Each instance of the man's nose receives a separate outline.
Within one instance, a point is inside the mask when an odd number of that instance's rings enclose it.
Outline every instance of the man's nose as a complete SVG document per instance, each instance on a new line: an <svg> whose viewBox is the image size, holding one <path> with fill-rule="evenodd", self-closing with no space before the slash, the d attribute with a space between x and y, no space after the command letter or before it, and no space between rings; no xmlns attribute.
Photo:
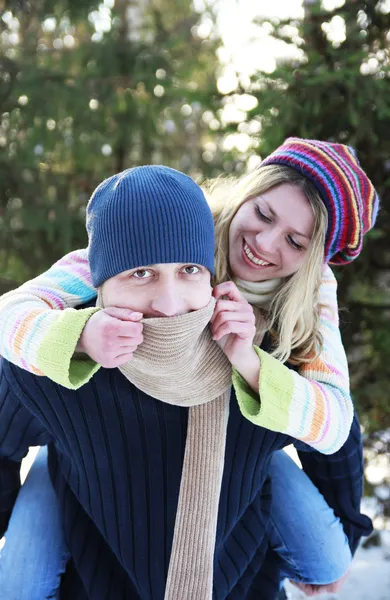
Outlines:
<svg viewBox="0 0 390 600"><path fill-rule="evenodd" d="M175 316L183 313L183 300L179 291L169 286L161 286L156 292L156 294L151 305L153 312L157 312L162 316Z"/></svg>

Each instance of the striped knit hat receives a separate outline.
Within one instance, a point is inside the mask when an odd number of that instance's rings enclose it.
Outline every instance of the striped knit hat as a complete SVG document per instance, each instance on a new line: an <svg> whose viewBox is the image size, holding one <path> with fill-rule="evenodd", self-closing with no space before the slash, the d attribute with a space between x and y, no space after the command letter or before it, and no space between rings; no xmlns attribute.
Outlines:
<svg viewBox="0 0 390 600"><path fill-rule="evenodd" d="M358 256L362 249L364 234L374 226L379 206L379 198L371 182L361 167L353 148L341 144L290 137L262 162L261 166L276 164L284 165L294 168L309 179L317 189L327 209L329 218L326 238L324 258L325 262L333 264L345 264L352 261Z"/></svg>
<svg viewBox="0 0 390 600"><path fill-rule="evenodd" d="M103 181L95 190L87 206L87 228L89 240L88 255L93 285L97 288L106 280L124 271L143 266L162 263L194 263L204 266L214 273L214 226L211 212L201 188L187 175L165 166L147 165L126 170Z"/></svg>

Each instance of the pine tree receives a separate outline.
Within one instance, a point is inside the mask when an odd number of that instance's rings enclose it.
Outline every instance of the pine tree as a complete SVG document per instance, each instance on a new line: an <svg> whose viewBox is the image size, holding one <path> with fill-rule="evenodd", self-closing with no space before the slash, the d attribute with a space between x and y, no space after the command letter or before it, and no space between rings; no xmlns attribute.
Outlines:
<svg viewBox="0 0 390 600"><path fill-rule="evenodd" d="M142 164L162 163L197 175L210 167L204 160L204 139L212 134L202 118L205 111L218 109L222 102L216 83L218 37L200 35L199 24L214 16L194 11L191 0L105 0L101 2L71 0L8 0L0 11L0 222L2 240L0 251L0 274L20 280L38 273L66 252L86 244L84 221L85 207L91 192L103 178L126 168Z"/></svg>
<svg viewBox="0 0 390 600"><path fill-rule="evenodd" d="M252 83L252 93L258 98L258 105L250 117L261 119L262 128L258 152L264 157L290 135L331 141L351 145L356 149L361 163L376 187L381 199L381 209L376 227L367 237L363 253L355 263L335 271L339 281L339 305L349 310L341 312L343 338L350 358L352 387L355 399L363 406L369 423L375 428L390 423L390 411L388 399L388 382L390 374L390 244L390 130L389 77L390 10L387 2L362 0L346 1L342 6L326 11L319 0L304 0L304 15L302 19L272 20L257 19L259 26L268 28L274 37L287 43L297 45L301 53L301 59L281 61L272 74L256 73ZM343 34L336 39L332 29L335 25Z"/></svg>

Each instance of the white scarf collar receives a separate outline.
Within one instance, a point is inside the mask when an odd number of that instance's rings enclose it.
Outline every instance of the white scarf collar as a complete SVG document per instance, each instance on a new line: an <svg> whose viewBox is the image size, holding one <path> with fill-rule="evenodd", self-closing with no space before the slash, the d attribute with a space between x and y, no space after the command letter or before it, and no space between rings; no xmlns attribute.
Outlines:
<svg viewBox="0 0 390 600"><path fill-rule="evenodd" d="M240 279L241 278L233 278L233 281L246 300L252 305L265 309L268 307L281 283L283 279L273 279L257 282L252 282Z"/></svg>

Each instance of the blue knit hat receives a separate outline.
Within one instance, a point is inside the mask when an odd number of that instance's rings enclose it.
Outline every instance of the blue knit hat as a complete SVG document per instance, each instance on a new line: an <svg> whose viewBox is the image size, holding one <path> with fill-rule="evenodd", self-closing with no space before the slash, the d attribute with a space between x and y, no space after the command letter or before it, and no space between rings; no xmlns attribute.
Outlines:
<svg viewBox="0 0 390 600"><path fill-rule="evenodd" d="M106 280L124 271L143 266L162 263L195 263L208 268L214 275L214 227L212 215L201 188L189 177L171 168L151 165L128 169L105 180L97 188L90 199L87 209L87 229L89 238L88 255L93 285L97 288Z"/></svg>

